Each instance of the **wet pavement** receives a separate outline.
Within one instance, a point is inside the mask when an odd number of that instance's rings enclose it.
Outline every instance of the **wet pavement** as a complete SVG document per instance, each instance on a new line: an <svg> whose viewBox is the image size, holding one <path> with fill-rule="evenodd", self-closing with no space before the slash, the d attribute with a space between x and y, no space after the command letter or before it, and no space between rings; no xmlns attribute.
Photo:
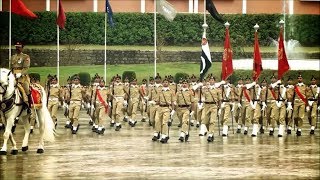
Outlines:
<svg viewBox="0 0 320 180"><path fill-rule="evenodd" d="M123 122L122 129L118 132L108 126L104 135L99 135L90 131L92 127L88 125L89 117L81 110L80 129L76 135L72 135L70 130L64 128L65 119L60 111L57 131L58 135L54 143L46 143L44 155L36 153L39 132L37 128L29 139L29 152L22 152L21 147L23 132L23 125L18 125L15 136L19 149L18 155L12 155L0 156L0 179L131 179L320 179L320 137L318 128L315 135L309 135L309 126L305 120L302 136L298 137L294 134L278 138L277 133L271 138L267 133L254 138L248 135L238 134L232 134L232 129L227 137L222 137L215 133L215 139L213 143L208 143L205 137L199 137L197 127L192 127L191 134L188 142L184 143L178 142L179 130L176 120L170 130L170 138L168 144L150 141L154 132L147 122L140 122L133 128ZM11 149L11 143L7 147ZM0 140L2 145L2 134Z"/></svg>

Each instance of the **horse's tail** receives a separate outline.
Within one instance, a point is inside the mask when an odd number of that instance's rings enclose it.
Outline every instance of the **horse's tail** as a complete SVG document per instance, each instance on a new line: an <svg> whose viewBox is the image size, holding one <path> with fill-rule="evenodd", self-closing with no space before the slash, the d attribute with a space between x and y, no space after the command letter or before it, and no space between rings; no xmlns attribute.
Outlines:
<svg viewBox="0 0 320 180"><path fill-rule="evenodd" d="M41 85L42 101L42 105L41 112L44 119L44 140L51 142L53 142L55 139L55 135L56 135L53 121L49 112L46 105L47 99L46 93L43 87Z"/></svg>

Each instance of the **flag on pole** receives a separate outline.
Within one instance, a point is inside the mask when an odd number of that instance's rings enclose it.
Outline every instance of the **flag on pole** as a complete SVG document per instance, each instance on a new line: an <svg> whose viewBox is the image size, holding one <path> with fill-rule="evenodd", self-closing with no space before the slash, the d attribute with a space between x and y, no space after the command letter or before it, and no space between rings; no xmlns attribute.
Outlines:
<svg viewBox="0 0 320 180"><path fill-rule="evenodd" d="M200 73L200 81L202 81L205 75L211 66L212 64L211 58L210 51L209 47L208 42L205 36L203 36L202 41L202 52L201 56Z"/></svg>
<svg viewBox="0 0 320 180"><path fill-rule="evenodd" d="M280 80L283 76L290 68L287 58L284 46L283 32L283 28L281 26L280 32L278 52L278 79Z"/></svg>
<svg viewBox="0 0 320 180"><path fill-rule="evenodd" d="M113 14L113 12L111 6L109 2L109 0L106 0L105 11L108 15L108 22L111 27L114 27Z"/></svg>
<svg viewBox="0 0 320 180"><path fill-rule="evenodd" d="M157 11L162 15L169 21L173 21L173 20L175 17L177 12L174 7L170 3L165 0L160 0L155 2L157 2Z"/></svg>
<svg viewBox="0 0 320 180"><path fill-rule="evenodd" d="M213 0L206 0L206 10L208 10L208 11L214 19L221 23L224 23L224 21L218 12L215 6L212 1Z"/></svg>
<svg viewBox="0 0 320 180"><path fill-rule="evenodd" d="M27 8L21 0L12 0L11 3L12 7L11 5L11 12L21 16L24 16L30 18L37 18L37 16L31 11Z"/></svg>
<svg viewBox="0 0 320 180"><path fill-rule="evenodd" d="M59 4L58 15L56 22L58 26L62 29L65 29L66 18L64 10L62 6L61 0L59 0Z"/></svg>
<svg viewBox="0 0 320 180"><path fill-rule="evenodd" d="M232 51L230 43L229 28L226 28L226 34L225 38L224 49L222 63L222 73L221 78L222 80L226 80L233 72L232 54Z"/></svg>
<svg viewBox="0 0 320 180"><path fill-rule="evenodd" d="M256 30L255 34L254 51L253 58L254 56L253 69L253 81L256 81L259 77L261 73L262 69L263 71L262 64L261 56L259 47L258 34Z"/></svg>

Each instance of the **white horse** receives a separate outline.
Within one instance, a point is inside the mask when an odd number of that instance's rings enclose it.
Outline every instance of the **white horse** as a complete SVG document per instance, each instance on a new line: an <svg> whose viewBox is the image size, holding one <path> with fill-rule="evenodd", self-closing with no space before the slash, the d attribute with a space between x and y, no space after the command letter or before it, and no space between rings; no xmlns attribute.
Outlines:
<svg viewBox="0 0 320 180"><path fill-rule="evenodd" d="M30 114L28 114L26 109L23 108L23 102L20 94L16 86L16 82L13 73L9 70L4 68L0 68L0 116L5 127L5 131L3 137L4 140L3 145L0 151L0 155L7 155L7 142L9 138L12 144L11 154L17 155L18 151L11 129L14 123L16 117L23 121L25 133L22 145L22 151L27 151L30 131L30 127L29 118ZM43 88L41 86L42 103L42 107L36 111L36 118L39 125L40 136L39 141L39 145L36 153L44 153L44 140L51 142L54 142L55 136L54 125L52 119L46 106L46 94Z"/></svg>

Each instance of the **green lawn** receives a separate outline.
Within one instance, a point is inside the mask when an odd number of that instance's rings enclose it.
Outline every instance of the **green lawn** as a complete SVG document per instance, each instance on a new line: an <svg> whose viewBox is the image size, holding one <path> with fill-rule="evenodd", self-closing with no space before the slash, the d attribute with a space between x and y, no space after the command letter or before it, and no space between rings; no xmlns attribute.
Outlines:
<svg viewBox="0 0 320 180"><path fill-rule="evenodd" d="M107 65L107 81L110 81L111 77L117 74L121 75L125 71L135 71L139 83L143 78L154 77L154 64L129 64L127 65ZM194 74L198 77L199 75L200 64L194 63L184 63L157 63L157 72L163 77L166 75L170 75L174 76L176 73L180 72L187 73L191 75ZM60 85L65 85L68 77L74 74L81 72L88 72L92 78L96 72L101 76L104 76L104 65L89 65L87 66L60 66ZM28 73L39 73L41 77L41 83L43 84L48 74L55 75L57 70L56 67L31 67ZM221 62L214 62L208 73L212 73L216 76L219 77L221 73Z"/></svg>

